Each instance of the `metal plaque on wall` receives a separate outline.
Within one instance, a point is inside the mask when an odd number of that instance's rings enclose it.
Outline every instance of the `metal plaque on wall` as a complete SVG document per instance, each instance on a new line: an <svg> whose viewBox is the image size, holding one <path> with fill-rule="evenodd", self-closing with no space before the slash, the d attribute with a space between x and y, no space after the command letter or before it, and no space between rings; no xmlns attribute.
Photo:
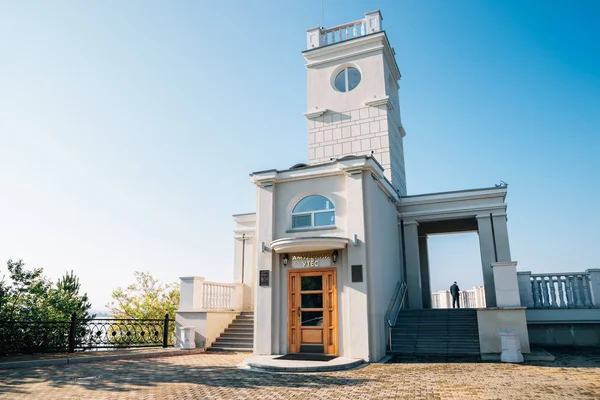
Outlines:
<svg viewBox="0 0 600 400"><path fill-rule="evenodd" d="M259 273L259 285L262 286L269 286L269 270L260 270Z"/></svg>

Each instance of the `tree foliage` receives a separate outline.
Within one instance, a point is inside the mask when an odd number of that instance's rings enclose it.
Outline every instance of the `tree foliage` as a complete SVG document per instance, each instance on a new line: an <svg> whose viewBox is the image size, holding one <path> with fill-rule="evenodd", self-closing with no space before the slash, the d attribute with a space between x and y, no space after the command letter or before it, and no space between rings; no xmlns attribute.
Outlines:
<svg viewBox="0 0 600 400"><path fill-rule="evenodd" d="M179 284L175 283L166 284L161 282L155 278L148 272L134 272L135 282L129 285L124 289L119 287L112 292L113 301L106 306L111 310L114 318L158 319L164 318L165 314L168 313L172 319L179 304Z"/></svg>
<svg viewBox="0 0 600 400"><path fill-rule="evenodd" d="M91 318L88 312L91 307L87 294L79 294L81 288L78 277L72 271L65 273L55 284L44 276L42 267L30 270L26 269L23 260L14 261L10 258L7 262L8 277L4 274L0 283L0 320L7 321L68 321L72 313L76 313L78 318Z"/></svg>
<svg viewBox="0 0 600 400"><path fill-rule="evenodd" d="M113 301L106 305L111 311L114 318L155 319L163 319L168 312L171 322L175 316L175 312L179 305L180 292L178 283L162 283L148 272L134 272L135 282L129 285L124 289L119 287L112 292ZM169 332L171 342L174 334L175 325L172 321L169 326Z"/></svg>
<svg viewBox="0 0 600 400"><path fill-rule="evenodd" d="M88 314L91 304L86 294L80 294L80 283L73 271L66 273L55 283L44 276L42 268L27 269L23 260L14 261L10 258L7 262L7 273L2 273L0 283L0 339L0 354L15 353L28 353L63 350L67 348L69 323L72 313L76 313L78 318L88 319L93 317Z"/></svg>

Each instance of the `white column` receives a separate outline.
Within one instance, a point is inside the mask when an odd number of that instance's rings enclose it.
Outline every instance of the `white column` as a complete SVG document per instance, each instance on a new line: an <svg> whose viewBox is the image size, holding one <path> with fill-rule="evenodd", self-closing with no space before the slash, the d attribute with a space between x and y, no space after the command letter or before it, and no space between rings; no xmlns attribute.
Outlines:
<svg viewBox="0 0 600 400"><path fill-rule="evenodd" d="M600 269L587 269L586 272L589 273L589 277L591 290L591 298L592 302L595 307L600 307Z"/></svg>
<svg viewBox="0 0 600 400"><path fill-rule="evenodd" d="M406 278L409 309L423 309L422 294L421 274L418 231L418 221L404 221L404 234L406 257Z"/></svg>
<svg viewBox="0 0 600 400"><path fill-rule="evenodd" d="M494 277L491 265L498 260L496 260L496 254L492 230L491 218L489 214L487 215L477 215L479 241L482 266L482 270L486 299L486 307L496 307L496 296L494 284Z"/></svg>
<svg viewBox="0 0 600 400"><path fill-rule="evenodd" d="M347 206L346 212L347 218L346 223L348 235L352 238L356 235L357 239L356 246L351 239L347 249L347 265L337 273L344 273L344 277L338 276L338 290L342 290L342 282L346 282L343 289L346 293L347 306L340 309L345 313L344 318L346 322L343 333L344 337L338 339L344 343L344 357L369 359L369 349L368 290L369 284L368 279L370 275L367 270L371 267L367 263L367 244L365 237L363 178L363 171L347 171L345 179ZM351 265L363 265L363 282L351 282Z"/></svg>
<svg viewBox="0 0 600 400"><path fill-rule="evenodd" d="M519 287L516 269L517 262L498 262L492 264L496 295L496 299L497 307L521 307L521 302L519 294Z"/></svg>
<svg viewBox="0 0 600 400"><path fill-rule="evenodd" d="M494 234L497 257L497 261L503 261L505 262L512 261L510 251L507 223L507 217L505 213L499 214L492 214L493 230Z"/></svg>
<svg viewBox="0 0 600 400"><path fill-rule="evenodd" d="M431 298L430 275L428 253L428 245L427 236L419 236L419 251L421 282L423 308L431 308Z"/></svg>
<svg viewBox="0 0 600 400"><path fill-rule="evenodd" d="M272 339L275 335L273 322L273 285L275 284L273 274L273 256L271 250L267 247L273 241L273 220L275 188L274 184L263 183L257 189L257 219L256 238L258 246L256 254L256 265L258 271L268 271L270 277L269 286L260 286L260 272L256 275L257 282L254 282L255 294L254 353L258 355L268 355L272 354ZM262 243L266 244L263 251Z"/></svg>
<svg viewBox="0 0 600 400"><path fill-rule="evenodd" d="M532 308L534 307L533 293L531 281L531 271L518 271L517 274L519 289L519 293L521 301L521 305L525 307Z"/></svg>

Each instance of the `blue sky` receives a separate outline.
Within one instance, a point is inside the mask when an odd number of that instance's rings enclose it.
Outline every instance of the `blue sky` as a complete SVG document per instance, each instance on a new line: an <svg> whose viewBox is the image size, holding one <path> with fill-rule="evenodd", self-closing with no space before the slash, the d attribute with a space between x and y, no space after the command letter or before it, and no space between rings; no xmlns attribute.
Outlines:
<svg viewBox="0 0 600 400"><path fill-rule="evenodd" d="M179 276L198 275L214 281L232 281L233 246L231 214L254 211L255 190L247 175L254 170L288 167L307 158L306 107L306 74L302 55L306 29L322 24L326 27L362 18L365 11L380 9L403 76L400 90L409 194L488 187L503 180L509 183L508 210L512 254L520 269L538 272L579 271L600 266L594 253L600 231L600 212L595 204L600 195L600 26L600 3L593 1L238 1L0 2L0 260L23 258L31 267L42 267L53 280L73 268L97 310L105 307L112 289L131 282L135 270L147 270L164 281L176 281ZM464 234L430 238L433 290L442 289L457 279L463 288L482 283L477 234Z"/></svg>

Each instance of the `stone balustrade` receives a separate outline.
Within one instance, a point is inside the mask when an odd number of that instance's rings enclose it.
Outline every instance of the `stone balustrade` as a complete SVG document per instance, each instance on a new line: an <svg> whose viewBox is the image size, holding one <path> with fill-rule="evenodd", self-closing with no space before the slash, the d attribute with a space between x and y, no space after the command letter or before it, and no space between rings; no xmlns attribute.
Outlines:
<svg viewBox="0 0 600 400"><path fill-rule="evenodd" d="M243 283L224 283L208 282L202 276L181 277L180 301L179 308L176 312L176 346L188 348L190 347L205 348L211 345L221 333L234 319L240 312L252 310L252 295L250 286ZM194 332L193 344L190 336L192 331Z"/></svg>
<svg viewBox="0 0 600 400"><path fill-rule="evenodd" d="M600 306L600 269L590 269L583 272L554 273L532 274L528 271L522 272L518 272L519 288L521 300L521 304L529 308L588 308Z"/></svg>
<svg viewBox="0 0 600 400"><path fill-rule="evenodd" d="M191 311L199 312L218 311L247 311L251 310L251 288L247 285L240 283L222 283L210 282L201 277L182 277L181 282L180 311L190 312Z"/></svg>
<svg viewBox="0 0 600 400"><path fill-rule="evenodd" d="M207 311L224 310L235 310L234 302L235 296L235 285L231 284L208 282L204 281L202 292L203 296L202 303L202 308Z"/></svg>
<svg viewBox="0 0 600 400"><path fill-rule="evenodd" d="M307 48L311 49L332 44L378 32L382 30L382 16L378 10L369 13L365 13L365 18L357 21L352 22L326 29L319 27L314 28L307 31Z"/></svg>

